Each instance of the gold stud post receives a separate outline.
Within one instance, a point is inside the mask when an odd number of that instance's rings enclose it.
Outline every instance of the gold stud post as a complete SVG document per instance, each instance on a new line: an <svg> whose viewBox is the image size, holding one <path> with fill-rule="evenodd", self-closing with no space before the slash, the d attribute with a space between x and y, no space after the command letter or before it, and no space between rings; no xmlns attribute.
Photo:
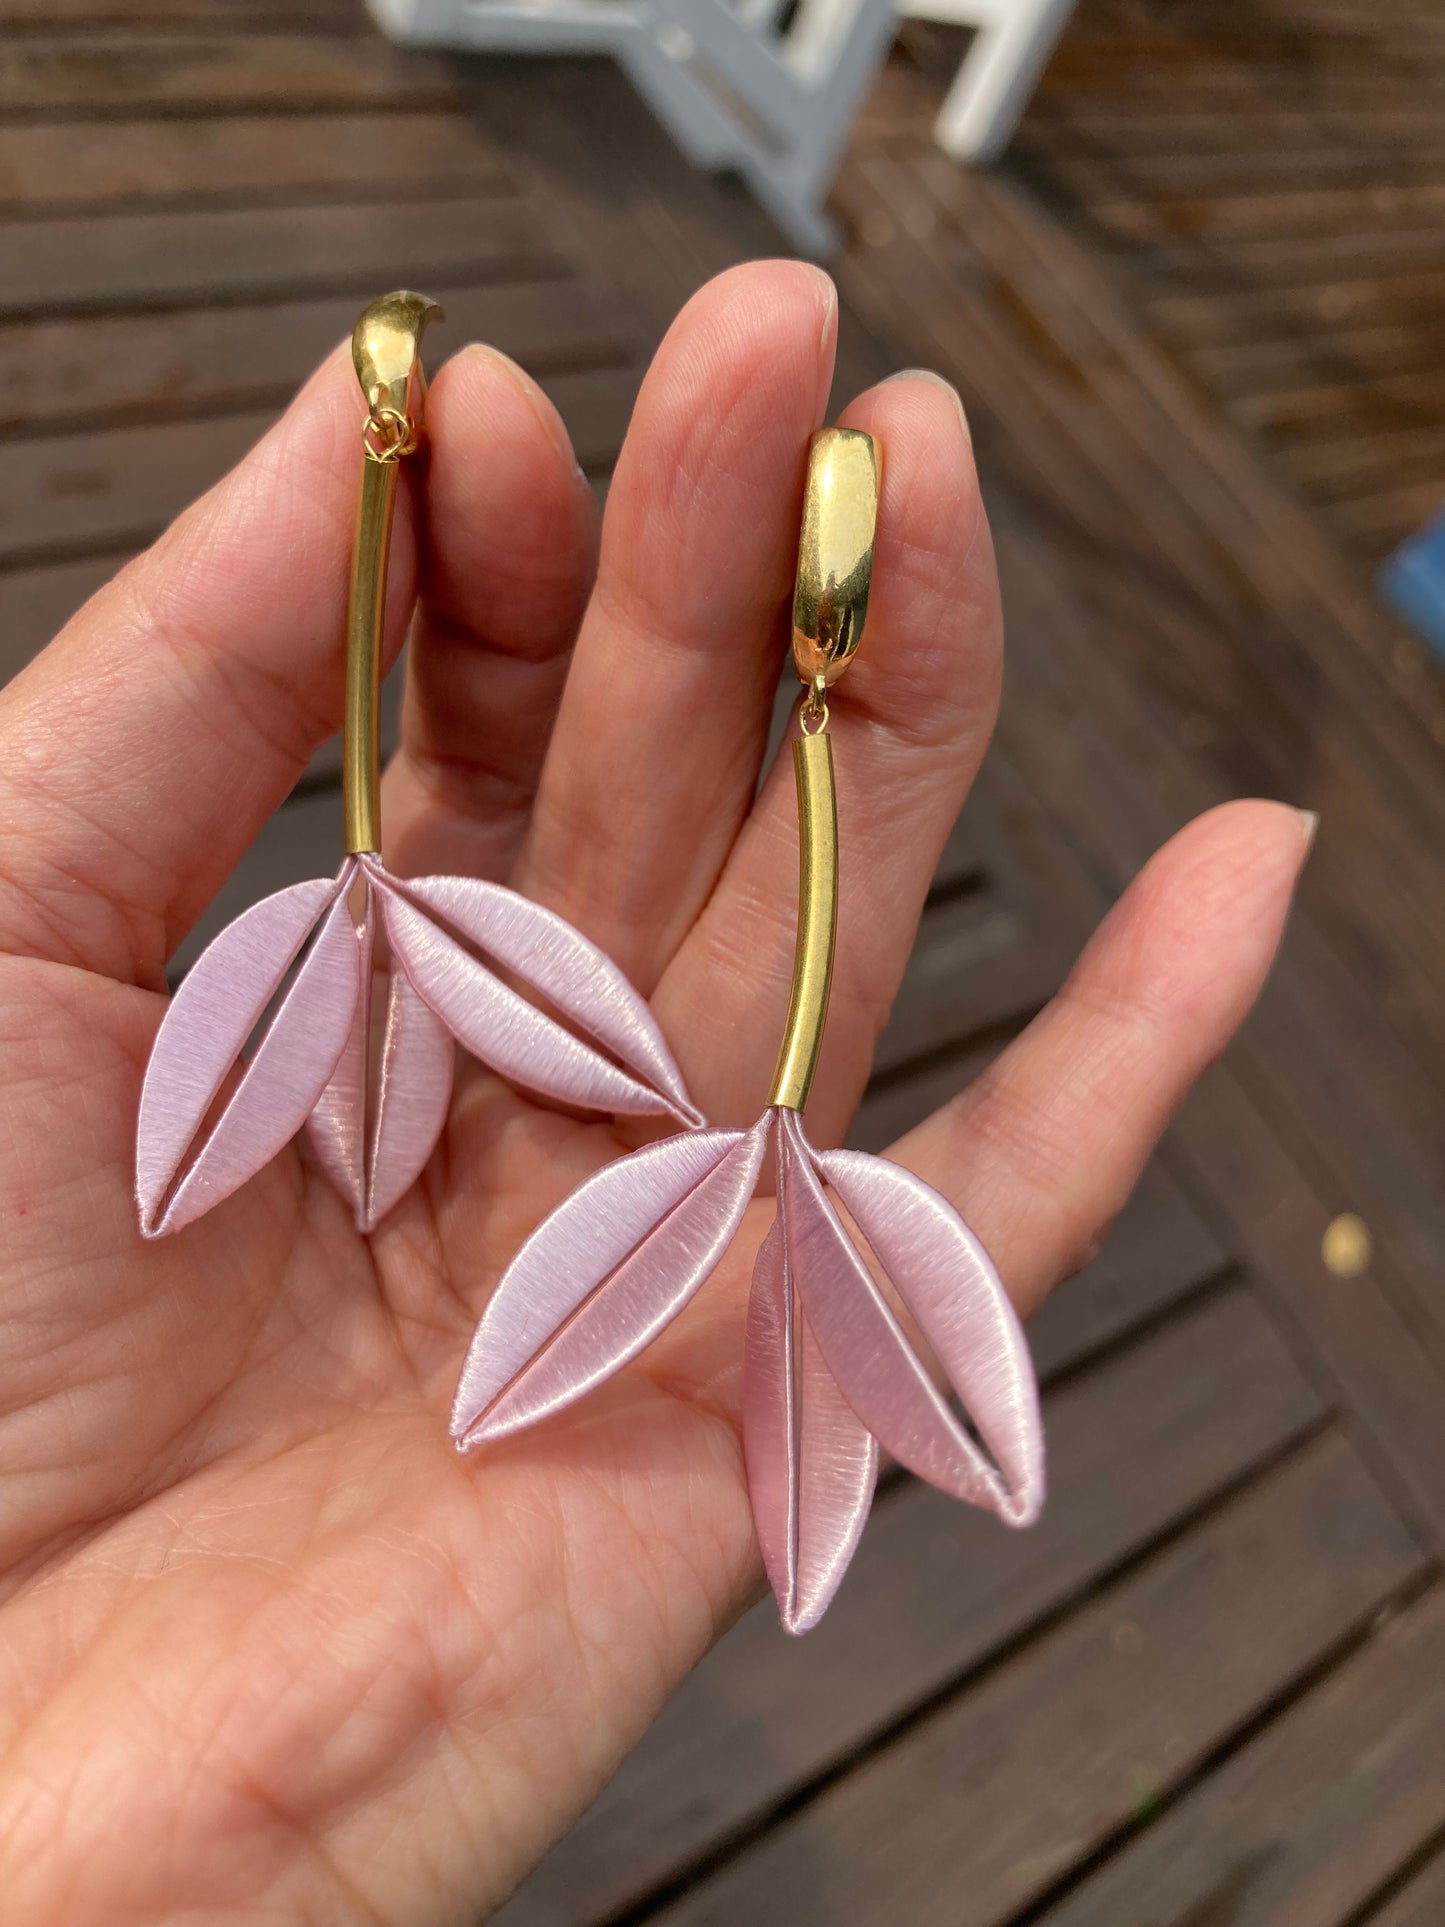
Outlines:
<svg viewBox="0 0 1445 1927"><path fill-rule="evenodd" d="M399 461L416 448L420 436L425 385L419 350L421 334L430 321L442 318L442 309L428 298L405 290L385 295L364 309L352 332L353 363L369 410L363 428L364 460L355 533L347 626L343 745L343 802L347 853L376 853L380 845L380 804L379 687L389 551Z"/></svg>
<svg viewBox="0 0 1445 1927"><path fill-rule="evenodd" d="M794 664L806 690L801 713L802 734L792 745L799 810L800 890L793 980L788 1014L769 1103L803 1110L821 1050L832 980L839 887L836 792L825 689L841 675L861 642L868 604L879 489L877 449L871 438L857 430L831 429L818 434L812 443L793 609Z"/></svg>

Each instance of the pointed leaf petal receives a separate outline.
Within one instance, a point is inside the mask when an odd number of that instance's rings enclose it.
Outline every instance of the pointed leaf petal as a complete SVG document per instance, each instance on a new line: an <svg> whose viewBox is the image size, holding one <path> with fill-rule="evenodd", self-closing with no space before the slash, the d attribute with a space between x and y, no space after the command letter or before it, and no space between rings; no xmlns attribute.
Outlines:
<svg viewBox="0 0 1445 1927"><path fill-rule="evenodd" d="M327 1086L307 1122L307 1131L323 1170L350 1207L359 1229L364 1227L367 1185L366 1160L366 1092L368 1079L375 920L371 895L368 891L364 920L356 929L358 980L358 998L349 1035Z"/></svg>
<svg viewBox="0 0 1445 1927"><path fill-rule="evenodd" d="M371 1143L367 1208L360 1228L370 1232L404 1196L426 1166L447 1119L453 1080L454 1048L450 1031L415 991L404 969L392 968Z"/></svg>
<svg viewBox="0 0 1445 1927"><path fill-rule="evenodd" d="M381 898L394 960L404 968L420 996L474 1056L522 1086L574 1105L625 1115L653 1114L668 1107L651 1087L620 1068L508 987L419 909L389 888Z"/></svg>
<svg viewBox="0 0 1445 1927"><path fill-rule="evenodd" d="M1025 1336L1012 1304L986 1252L951 1204L913 1173L885 1159L848 1149L815 1154L816 1163L858 1226L934 1353L1003 1477L1007 1492L1000 1513L1010 1524L1027 1525L1039 1515L1045 1492L1044 1441L1035 1376Z"/></svg>
<svg viewBox="0 0 1445 1927"><path fill-rule="evenodd" d="M884 1448L919 1476L958 1497L995 1511L1011 1523L1025 1524L1036 1514L1042 1484L1015 1493L961 1424L929 1376L872 1273L826 1195L796 1113L780 1111L781 1182L786 1198L789 1254L804 1306L827 1363L856 1413ZM951 1290L971 1296L977 1289L972 1243L936 1228L900 1265L905 1277L897 1279L882 1252L873 1247L903 1300L923 1299L934 1326L943 1322L936 1312ZM881 1230L876 1198L864 1199L872 1224ZM999 1414L992 1401L986 1401L996 1430ZM1012 1382L1005 1368L1001 1383Z"/></svg>
<svg viewBox="0 0 1445 1927"><path fill-rule="evenodd" d="M286 891L249 912L218 939L182 984L156 1044L142 1097L138 1190L144 1232L154 1236L179 1229L228 1196L272 1158L306 1122L346 1045L358 993L357 946L344 885L326 884L318 901L334 898L311 947L234 1092L168 1204L162 1200L190 1138L182 1143L168 1174L156 1146L163 1139L167 1160L187 1121L194 1135L223 1078L307 934L299 912L311 910L317 899L304 897L252 922L248 921L294 894ZM248 922L243 942L226 944ZM197 974L209 963L205 978L196 985ZM179 1007L183 1020L170 1030Z"/></svg>
<svg viewBox="0 0 1445 1927"><path fill-rule="evenodd" d="M405 1194L424 1167L446 1122L452 1085L454 1052L450 1031L417 994L403 968L393 968L388 976L386 1024L374 1094L372 1084L371 1030L375 912L373 895L369 890L364 923L358 928L359 994L353 1026L331 1079L307 1125L321 1164L351 1206L358 1230L369 1233Z"/></svg>
<svg viewBox="0 0 1445 1927"><path fill-rule="evenodd" d="M877 1445L851 1409L826 1366L794 1290L781 1216L773 1225L758 1254L749 1305L743 1391L745 1453L751 1506L765 1565L786 1631L800 1634L818 1623L840 1584L861 1535L871 1503L878 1463Z"/></svg>
<svg viewBox="0 0 1445 1927"><path fill-rule="evenodd" d="M582 1030L608 1048L651 1098L644 1106L634 1094L629 1107L609 1101L598 1108L673 1112L684 1124L699 1125L703 1120L688 1095L682 1076L646 1001L611 960L560 917L501 885L477 879L445 876L386 881L402 900L441 918L495 960L520 976ZM595 1103L594 1098L575 1096L569 1069L565 1088L539 1083L524 1070L505 1073L570 1101ZM552 1072L550 1049L539 1066L542 1076ZM494 1061L462 1035L464 1043L485 1061Z"/></svg>
<svg viewBox="0 0 1445 1927"><path fill-rule="evenodd" d="M452 1433L464 1448L507 1434L565 1407L628 1363L681 1309L720 1261L754 1190L770 1127L770 1114L750 1131L707 1131L666 1139L606 1166L576 1190L533 1234L507 1269L474 1336L453 1409Z"/></svg>

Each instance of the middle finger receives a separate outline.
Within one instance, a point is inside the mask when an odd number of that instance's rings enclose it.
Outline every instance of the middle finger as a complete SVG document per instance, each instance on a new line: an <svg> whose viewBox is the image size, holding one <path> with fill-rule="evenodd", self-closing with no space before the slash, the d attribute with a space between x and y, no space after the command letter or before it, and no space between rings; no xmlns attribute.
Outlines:
<svg viewBox="0 0 1445 1927"><path fill-rule="evenodd" d="M821 419L832 376L837 310L833 285L820 271L799 263L767 261L722 274L693 298L666 336L643 386L609 495L596 589L579 638L517 879L519 887L568 917L606 950L647 993L708 896L750 804L766 740L792 569L808 437Z"/></svg>

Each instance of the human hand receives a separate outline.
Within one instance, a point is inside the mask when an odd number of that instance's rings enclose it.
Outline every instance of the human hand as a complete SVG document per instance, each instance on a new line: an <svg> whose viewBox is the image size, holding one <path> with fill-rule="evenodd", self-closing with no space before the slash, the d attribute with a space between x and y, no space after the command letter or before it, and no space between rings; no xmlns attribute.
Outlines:
<svg viewBox="0 0 1445 1927"><path fill-rule="evenodd" d="M0 700L0 1888L13 1924L245 1919L472 1921L496 1904L591 1797L759 1581L738 1443L743 1304L767 1203L688 1312L620 1378L556 1421L463 1460L446 1435L456 1374L486 1295L526 1232L582 1178L633 1140L540 1106L470 1065L427 1177L369 1239L297 1147L176 1238L143 1243L131 1194L139 1080L164 1007L163 964L340 717L342 620L358 455L356 383L338 352L249 459L95 598ZM398 873L461 872L505 879L572 919L648 993L700 1106L715 1123L749 1124L762 1106L788 996L798 855L787 759L754 797L781 655L805 452L830 386L837 309L815 270L773 262L728 273L695 297L656 356L617 469L596 567L593 504L551 405L510 362L472 348L441 369L429 395L430 462L399 506L390 613L393 654L420 595L401 750L385 781L386 861ZM1210 813L1168 844L1107 919L1063 991L981 1080L890 1151L960 1207L1026 1315L1073 1268L1122 1203L1176 1104L1247 1012L1271 960L1308 840L1295 810L1246 802ZM911 946L931 873L993 728L1002 653L996 579L962 416L946 386L911 376L859 397L842 418L879 438L885 462L868 638L833 705L844 879L831 1023L808 1119L820 1145L844 1135Z"/></svg>

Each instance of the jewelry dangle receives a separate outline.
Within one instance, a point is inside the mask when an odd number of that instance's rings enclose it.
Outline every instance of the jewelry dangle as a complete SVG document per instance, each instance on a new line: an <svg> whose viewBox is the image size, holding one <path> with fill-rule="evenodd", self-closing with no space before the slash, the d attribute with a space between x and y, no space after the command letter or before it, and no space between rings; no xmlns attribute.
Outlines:
<svg viewBox="0 0 1445 1927"><path fill-rule="evenodd" d="M389 544L400 464L420 445L425 385L419 349L422 331L442 310L423 296L401 290L373 302L356 321L351 352L367 410L347 630L343 748L343 802L347 853L337 876L298 883L254 905L215 939L180 984L157 1035L140 1097L136 1189L141 1231L150 1238L178 1230L233 1193L307 1125L320 1162L351 1206L359 1229L369 1232L410 1188L435 1146L450 1105L455 1041L516 1084L567 1104L618 1114L670 1114L689 1127L702 1123L648 1006L612 962L562 919L498 884L462 877L397 878L381 863L378 700ZM576 1030L543 1013L482 962L476 951L542 995ZM373 1066L373 1012L381 934L389 957L379 1049ZM220 1093L271 1006L275 1011L222 1103Z"/></svg>
<svg viewBox="0 0 1445 1927"><path fill-rule="evenodd" d="M900 1165L852 1150L815 1151L801 1118L821 1048L833 966L838 902L837 814L827 695L861 642L866 615L878 494L877 451L868 435L837 428L813 439L793 613L793 659L805 691L793 753L799 808L800 896L792 994L767 1110L750 1130L707 1130L655 1143L597 1172L535 1230L503 1276L473 1339L453 1408L452 1433L462 1451L501 1438L564 1408L628 1363L675 1317L717 1265L740 1226L771 1142L776 1162L777 1215L757 1254L744 1343L744 1444L751 1505L766 1568L787 1630L800 1633L818 1622L842 1579L871 1506L880 1445L921 1478L1020 1527L1036 1519L1044 1497L1043 1440L1032 1364L1018 1320L987 1255L949 1202ZM936 1356L973 1425L962 1422L932 1380L893 1307L900 1302Z"/></svg>

